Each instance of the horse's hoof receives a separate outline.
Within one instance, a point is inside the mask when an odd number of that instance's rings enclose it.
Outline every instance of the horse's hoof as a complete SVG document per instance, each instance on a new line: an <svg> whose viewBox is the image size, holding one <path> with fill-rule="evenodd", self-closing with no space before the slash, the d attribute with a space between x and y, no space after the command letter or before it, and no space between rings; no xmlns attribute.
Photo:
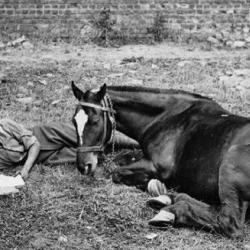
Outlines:
<svg viewBox="0 0 250 250"><path fill-rule="evenodd" d="M155 210L159 210L166 206L171 205L172 203L172 202L169 196L165 195L160 195L160 196L152 198L149 199L146 203L146 205Z"/></svg>
<svg viewBox="0 0 250 250"><path fill-rule="evenodd" d="M175 215L173 213L163 210L162 209L159 213L150 220L149 220L148 224L151 226L158 227L165 227L170 224L173 224L175 220Z"/></svg>

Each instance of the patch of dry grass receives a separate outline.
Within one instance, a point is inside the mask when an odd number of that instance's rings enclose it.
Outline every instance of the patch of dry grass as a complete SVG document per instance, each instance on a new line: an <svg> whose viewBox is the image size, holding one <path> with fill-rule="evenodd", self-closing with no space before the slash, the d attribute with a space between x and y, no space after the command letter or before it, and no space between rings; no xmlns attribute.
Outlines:
<svg viewBox="0 0 250 250"><path fill-rule="evenodd" d="M39 165L33 171L26 187L18 194L0 198L0 249L158 249L241 249L249 240L249 229L246 225L244 236L240 239L231 240L212 233L186 228L174 228L170 226L165 230L150 228L147 222L155 213L144 205L149 195L134 188L113 184L104 172L107 167L99 169L94 179L82 176L76 170L74 165L50 166ZM192 59L182 67L178 66L180 59L154 59L121 65L116 63L108 66L101 62L90 63L80 60L72 60L60 62L42 60L28 64L0 61L0 65L8 77L8 82L12 95L10 105L2 109L1 117L7 116L28 126L45 122L54 121L69 122L73 113L75 101L69 87L69 80L77 76L79 86L85 88L99 86L105 82L109 84L131 84L140 83L147 86L170 88L177 88L192 91L212 97L226 108L237 114L249 115L249 105L243 105L247 96L243 96L238 92L234 92L226 86L221 86L218 81L218 76L227 69L244 68L249 64L245 58L218 58L205 60ZM20 91L20 85L28 89L27 96L32 96L35 102L30 104L20 104L14 98ZM156 237L151 240L144 237L151 233L157 233ZM40 79L48 81L46 86L39 83ZM27 82L32 82L34 86L27 86ZM61 100L56 104L52 104L56 100Z"/></svg>

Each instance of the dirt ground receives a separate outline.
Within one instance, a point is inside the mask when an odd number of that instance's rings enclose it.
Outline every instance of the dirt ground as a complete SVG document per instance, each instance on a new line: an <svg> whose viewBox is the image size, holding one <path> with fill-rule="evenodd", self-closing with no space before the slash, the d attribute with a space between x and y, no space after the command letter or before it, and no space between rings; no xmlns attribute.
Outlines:
<svg viewBox="0 0 250 250"><path fill-rule="evenodd" d="M29 127L38 124L52 121L70 122L76 102L70 90L70 81L74 80L82 89L97 87L104 83L112 85L139 85L164 88L177 88L199 93L213 98L227 109L236 114L250 116L250 50L240 50L236 51L222 50L202 51L195 48L163 43L159 45L130 45L118 48L101 48L93 45L75 46L68 44L50 45L36 44L33 49L20 47L0 51L0 79L7 81L0 86L2 112L0 117L9 117ZM155 213L145 206L145 201L149 198L148 194L134 188L113 184L109 176L109 169L116 166L104 162L99 168L94 178L81 176L73 165L48 166L39 165L34 168L25 188L18 194L12 196L0 197L0 249L128 249L250 249L249 225L245 225L242 238L236 239L228 239L214 233L190 228L175 228L170 226L164 231L147 226L147 222Z"/></svg>

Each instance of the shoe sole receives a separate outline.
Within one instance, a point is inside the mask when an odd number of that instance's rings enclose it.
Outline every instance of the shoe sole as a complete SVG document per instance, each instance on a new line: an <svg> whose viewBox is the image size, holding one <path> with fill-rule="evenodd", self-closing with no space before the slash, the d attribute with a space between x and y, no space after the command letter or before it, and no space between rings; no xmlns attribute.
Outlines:
<svg viewBox="0 0 250 250"><path fill-rule="evenodd" d="M155 210L159 210L163 208L168 205L168 204L161 202L157 200L150 200L146 202L146 205L151 208Z"/></svg>
<svg viewBox="0 0 250 250"><path fill-rule="evenodd" d="M170 225L174 223L171 221L165 221L157 220L155 221L149 221L148 224L153 227L162 228L166 228Z"/></svg>

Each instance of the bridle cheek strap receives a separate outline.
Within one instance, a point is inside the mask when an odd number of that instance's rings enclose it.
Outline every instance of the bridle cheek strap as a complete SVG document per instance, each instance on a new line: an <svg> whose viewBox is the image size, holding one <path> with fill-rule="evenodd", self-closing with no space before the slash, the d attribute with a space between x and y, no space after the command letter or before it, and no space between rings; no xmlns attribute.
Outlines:
<svg viewBox="0 0 250 250"><path fill-rule="evenodd" d="M104 150L102 146L93 146L87 147L83 146L85 147L79 147L77 148L77 152L81 153L94 152L103 152L103 150Z"/></svg>

